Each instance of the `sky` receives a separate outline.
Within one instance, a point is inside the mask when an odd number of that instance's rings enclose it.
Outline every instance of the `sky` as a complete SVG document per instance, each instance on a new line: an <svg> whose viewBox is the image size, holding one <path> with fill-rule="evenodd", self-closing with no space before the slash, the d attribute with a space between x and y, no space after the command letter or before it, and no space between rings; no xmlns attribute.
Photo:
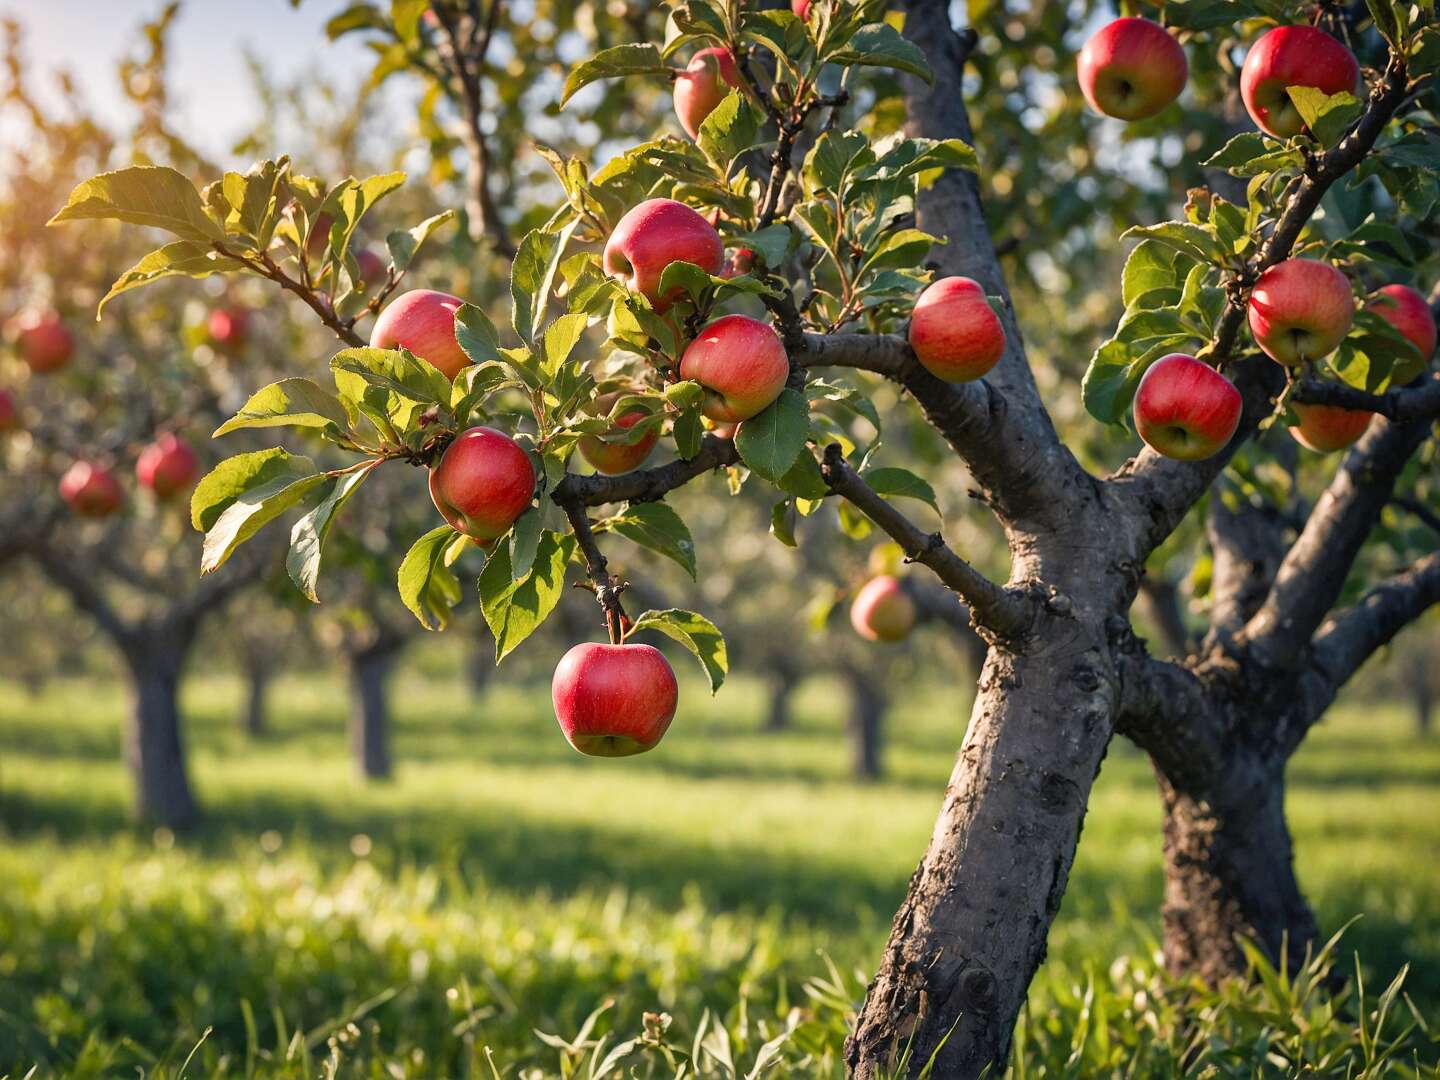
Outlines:
<svg viewBox="0 0 1440 1080"><path fill-rule="evenodd" d="M244 61L247 50L259 55L269 70L288 83L314 65L321 65L328 78L342 82L346 67L359 79L370 67L369 53L354 36L329 43L323 29L328 18L348 5L342 0L305 0L296 10L288 0L184 0L172 29L170 42L171 84L178 129L214 159L230 163L229 147L254 119L255 102ZM116 87L116 63L124 54L140 52L138 27L161 10L165 0L0 0L0 15L20 21L37 92L46 90L56 69L68 68L102 118L122 122L132 116ZM0 140L12 135L0 120Z"/></svg>

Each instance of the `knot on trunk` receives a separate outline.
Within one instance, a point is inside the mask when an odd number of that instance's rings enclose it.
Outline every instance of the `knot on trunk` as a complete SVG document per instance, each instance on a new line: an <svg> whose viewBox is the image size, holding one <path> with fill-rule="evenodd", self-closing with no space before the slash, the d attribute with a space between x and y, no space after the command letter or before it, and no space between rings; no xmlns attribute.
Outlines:
<svg viewBox="0 0 1440 1080"><path fill-rule="evenodd" d="M953 1002L959 1005L961 1011L972 1011L989 1014L994 1008L996 1003L997 982L993 974L986 968L977 965L964 969L958 978L953 996Z"/></svg>

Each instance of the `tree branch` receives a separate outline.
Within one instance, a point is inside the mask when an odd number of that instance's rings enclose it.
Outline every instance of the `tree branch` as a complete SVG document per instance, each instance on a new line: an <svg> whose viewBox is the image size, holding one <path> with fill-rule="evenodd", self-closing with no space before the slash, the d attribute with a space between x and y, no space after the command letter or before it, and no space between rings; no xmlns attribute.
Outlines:
<svg viewBox="0 0 1440 1080"><path fill-rule="evenodd" d="M621 594L627 586L617 582L608 572L608 564L596 541L583 504L571 502L562 505L585 559L592 590L604 613L605 623L611 644L621 644L629 623L621 601Z"/></svg>
<svg viewBox="0 0 1440 1080"><path fill-rule="evenodd" d="M739 457L731 440L706 435L695 457L688 460L678 459L665 465L634 471L616 476L567 474L552 492L552 501L563 507L575 506L592 507L619 502L646 502L658 500L666 494L705 473L738 463Z"/></svg>
<svg viewBox="0 0 1440 1080"><path fill-rule="evenodd" d="M1229 737L1220 720L1220 713L1213 708L1214 699L1203 678L1184 664L1154 659L1137 643L1119 652L1120 702L1115 729L1149 754L1170 781L1187 790L1203 791L1210 778L1221 774L1227 762Z"/></svg>
<svg viewBox="0 0 1440 1080"><path fill-rule="evenodd" d="M1397 422L1440 418L1440 374L1432 373L1418 386L1392 390L1383 394L1371 394L1332 380L1309 378L1299 383L1290 400L1303 404L1322 405L1375 412Z"/></svg>
<svg viewBox="0 0 1440 1080"><path fill-rule="evenodd" d="M133 636L134 628L125 621L88 576L74 565L66 553L47 542L30 548L29 553L50 581L69 595L74 604L93 618L99 627L124 650Z"/></svg>
<svg viewBox="0 0 1440 1080"><path fill-rule="evenodd" d="M947 547L939 533L924 533L870 487L846 461L839 444L833 443L825 449L821 472L832 492L845 498L874 522L902 547L908 559L928 567L969 606L974 621L1000 641L1015 642L1025 635L1034 620L1033 602L1025 593L1003 587L989 580Z"/></svg>
<svg viewBox="0 0 1440 1080"><path fill-rule="evenodd" d="M1406 496L1391 496L1390 504L1415 516L1432 531L1440 536L1440 515L1417 500Z"/></svg>

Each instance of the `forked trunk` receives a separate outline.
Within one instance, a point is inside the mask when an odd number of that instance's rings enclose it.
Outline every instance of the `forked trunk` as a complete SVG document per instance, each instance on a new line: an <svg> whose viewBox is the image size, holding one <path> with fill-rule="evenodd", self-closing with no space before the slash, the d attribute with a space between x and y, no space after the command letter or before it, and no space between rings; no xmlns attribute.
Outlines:
<svg viewBox="0 0 1440 1080"><path fill-rule="evenodd" d="M136 812L140 820L179 831L194 825L199 813L188 776L178 703L179 682L191 639L179 633L160 630L139 633L125 645L124 653L132 682L132 712L126 734L126 757L136 784Z"/></svg>
<svg viewBox="0 0 1440 1080"><path fill-rule="evenodd" d="M1078 841L1089 792L1114 726L1115 686L1107 645L1078 626L1016 655L997 647L990 650L967 731L929 847L897 914L884 957L846 1048L851 1074L863 1080L892 1075L909 1045L906 1075L916 1076L934 1056L933 1076L961 1080L1004 1072L1014 1023L1034 973L1045 956L1047 934L1060 905Z"/></svg>

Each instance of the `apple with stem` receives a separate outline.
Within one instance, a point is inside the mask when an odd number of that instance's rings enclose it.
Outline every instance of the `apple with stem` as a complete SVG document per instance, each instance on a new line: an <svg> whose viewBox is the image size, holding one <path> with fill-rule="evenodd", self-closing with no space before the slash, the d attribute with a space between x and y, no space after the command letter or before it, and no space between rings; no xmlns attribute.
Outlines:
<svg viewBox="0 0 1440 1080"><path fill-rule="evenodd" d="M734 54L726 47L709 47L696 52L684 70L676 74L673 91L674 109L681 125L692 140L697 138L701 124L727 96L730 90L741 86L741 79Z"/></svg>
<svg viewBox="0 0 1440 1080"><path fill-rule="evenodd" d="M1391 373L1391 385L1403 385L1415 379L1428 368L1435 353L1437 342L1437 327L1432 310L1422 294L1413 288L1402 284L1392 284L1383 287L1367 302L1366 307L1389 323L1413 344L1420 354L1418 358L1405 357L1398 361Z"/></svg>
<svg viewBox="0 0 1440 1080"><path fill-rule="evenodd" d="M979 283L967 277L953 276L935 281L921 293L914 307L909 329L909 342L921 364L936 377L953 382L971 381L981 377L993 368L1003 356L1006 342L1004 328Z"/></svg>
<svg viewBox="0 0 1440 1080"><path fill-rule="evenodd" d="M251 313L247 309L236 307L224 307L211 311L207 320L207 331L210 341L220 349L233 352L243 349L249 339Z"/></svg>
<svg viewBox="0 0 1440 1080"><path fill-rule="evenodd" d="M789 359L782 340L768 324L744 315L734 314L721 317L704 327L683 353L679 369L680 379L697 381L707 392L702 407L703 415L718 423L736 423L753 417L774 402L784 388L789 374Z"/></svg>
<svg viewBox="0 0 1440 1080"><path fill-rule="evenodd" d="M1305 130L1305 122L1287 91L1291 87L1310 87L1329 95L1355 91L1359 77L1359 69L1355 56L1344 44L1318 28L1306 25L1273 27L1249 49L1242 67L1240 85L1241 96L1248 113L1262 131L1281 139L1292 138Z"/></svg>
<svg viewBox="0 0 1440 1080"><path fill-rule="evenodd" d="M606 273L619 280L628 288L645 296L655 311L664 313L683 292L678 287L665 297L659 296L660 279L665 269L673 262L688 262L711 274L718 274L724 266L724 248L716 228L691 207L672 199L656 198L637 204L623 216L607 240L603 254L603 266Z"/></svg>
<svg viewBox="0 0 1440 1080"><path fill-rule="evenodd" d="M871 579L860 589L851 605L850 618L853 627L860 636L872 641L897 642L907 638L916 623L916 606L897 577L889 574L883 574Z"/></svg>
<svg viewBox="0 0 1440 1080"><path fill-rule="evenodd" d="M52 310L31 309L16 317L14 328L19 355L34 373L41 374L52 373L63 369L73 357L75 346L74 337L58 313Z"/></svg>
<svg viewBox="0 0 1440 1080"><path fill-rule="evenodd" d="M459 435L446 449L439 462L429 471L429 490L435 506L452 527L477 541L488 542L502 536L531 505L535 486L534 467L527 452L507 435L490 427L474 427Z"/></svg>
<svg viewBox="0 0 1440 1080"><path fill-rule="evenodd" d="M1334 406L1312 404L1290 403L1300 422L1288 429L1297 442L1313 451L1325 453L1343 449L1355 443L1368 427L1375 414L1364 410L1352 410Z"/></svg>
<svg viewBox="0 0 1440 1080"><path fill-rule="evenodd" d="M661 740L673 719L678 701L678 687L674 672L664 655L652 646L634 643L622 644L581 643L570 649L557 664L552 681L552 702L557 719L569 743L581 753L601 757L631 756L650 750Z"/></svg>
<svg viewBox="0 0 1440 1080"><path fill-rule="evenodd" d="M1147 19L1136 17L1122 17L1111 22L1091 36L1079 54L1077 61L1078 81L1085 98L1096 111L1111 117L1129 121L1156 115L1177 98L1188 79L1188 63L1183 48L1163 27Z"/></svg>
<svg viewBox="0 0 1440 1080"><path fill-rule="evenodd" d="M596 435L586 435L579 440L578 447L582 457L603 475L616 475L633 470L646 460L658 442L660 435L658 428L653 428L635 442L613 442ZM612 430L616 436L628 431L650 415L643 408L628 409L615 419ZM599 395L595 402L597 415L607 417L621 397L633 392L626 390Z"/></svg>
<svg viewBox="0 0 1440 1080"><path fill-rule="evenodd" d="M198 471L199 461L190 445L173 433L165 432L143 449L136 462L137 483L153 492L158 499L167 500L189 489Z"/></svg>
<svg viewBox="0 0 1440 1080"><path fill-rule="evenodd" d="M1229 443L1239 424L1243 405L1241 394L1231 381L1210 366L1190 356L1176 353L1161 357L1145 372L1135 393L1133 412L1136 429L1145 443L1163 456L1179 460L1193 461L1208 458L1219 452Z"/></svg>
<svg viewBox="0 0 1440 1080"><path fill-rule="evenodd" d="M1355 304L1349 281L1341 271L1326 263L1297 257L1281 262L1264 271L1254 285L1248 307L1249 326L1259 347L1276 362L1289 366L1320 359L1336 350L1349 332L1354 316Z"/></svg>
<svg viewBox="0 0 1440 1080"><path fill-rule="evenodd" d="M80 516L95 518L107 517L119 510L125 501L120 484L108 467L97 461L82 459L74 463L63 475L59 483L59 492L62 499Z"/></svg>
<svg viewBox="0 0 1440 1080"><path fill-rule="evenodd" d="M384 349L406 349L441 372L451 380L471 362L455 338L455 312L465 303L462 299L447 293L425 289L409 290L394 298L380 313L371 332L370 343L372 347Z"/></svg>

